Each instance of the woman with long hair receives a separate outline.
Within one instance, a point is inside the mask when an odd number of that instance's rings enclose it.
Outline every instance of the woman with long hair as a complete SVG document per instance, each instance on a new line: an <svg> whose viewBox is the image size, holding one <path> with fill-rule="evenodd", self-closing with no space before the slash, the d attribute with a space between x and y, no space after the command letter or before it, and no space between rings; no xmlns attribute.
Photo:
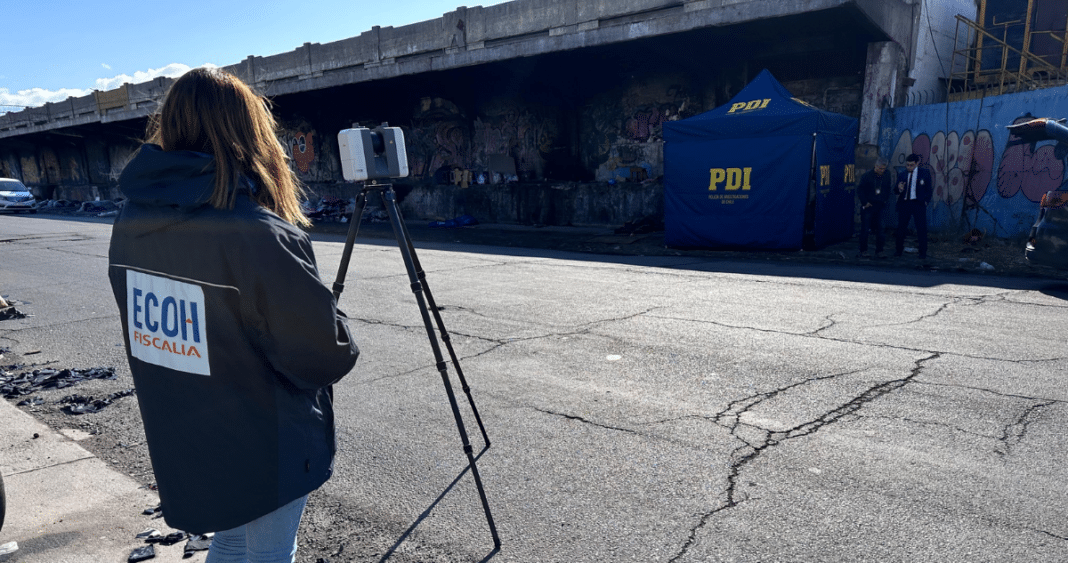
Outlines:
<svg viewBox="0 0 1068 563"><path fill-rule="evenodd" d="M236 77L219 69L197 68L177 79L148 127L149 138L120 175L119 187L128 199L113 227L108 273L121 316L124 338L164 517L170 526L191 533L215 532L207 562L293 562L296 550L296 534L308 495L331 476L335 446L331 385L349 373L359 354L330 291L321 281L299 204L300 185L288 165L268 103Z"/></svg>

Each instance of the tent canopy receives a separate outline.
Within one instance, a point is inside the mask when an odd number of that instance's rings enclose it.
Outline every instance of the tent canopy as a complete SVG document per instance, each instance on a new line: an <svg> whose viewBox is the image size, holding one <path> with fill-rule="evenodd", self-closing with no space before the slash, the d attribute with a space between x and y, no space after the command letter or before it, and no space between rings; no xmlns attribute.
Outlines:
<svg viewBox="0 0 1068 563"><path fill-rule="evenodd" d="M806 244L817 247L849 238L853 230L854 150L858 122L854 118L817 109L795 98L765 69L727 104L688 119L664 123L665 155L665 233L667 245L685 247L797 249Z"/></svg>

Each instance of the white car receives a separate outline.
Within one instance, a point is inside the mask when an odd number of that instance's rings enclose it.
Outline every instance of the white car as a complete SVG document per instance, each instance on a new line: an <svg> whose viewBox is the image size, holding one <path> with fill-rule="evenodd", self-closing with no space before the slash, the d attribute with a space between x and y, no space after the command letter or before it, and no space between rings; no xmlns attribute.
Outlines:
<svg viewBox="0 0 1068 563"><path fill-rule="evenodd" d="M36 213L37 209L37 202L27 187L19 180L7 178L0 178L0 213L14 213L21 212Z"/></svg>

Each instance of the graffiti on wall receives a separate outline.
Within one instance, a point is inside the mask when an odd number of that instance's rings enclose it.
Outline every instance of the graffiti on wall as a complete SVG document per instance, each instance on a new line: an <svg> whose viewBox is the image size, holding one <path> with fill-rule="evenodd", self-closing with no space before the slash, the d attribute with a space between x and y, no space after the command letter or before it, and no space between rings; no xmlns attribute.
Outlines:
<svg viewBox="0 0 1068 563"><path fill-rule="evenodd" d="M919 154L922 165L926 165L931 172L934 187L933 204L951 206L966 199L965 205L973 205L984 197L993 174L994 159L993 140L988 130L958 132L954 131L947 133L940 131L931 136L924 132L913 137L911 132L907 130L901 133L889 159L891 165L899 171L904 170L905 160L909 154Z"/></svg>
<svg viewBox="0 0 1068 563"><path fill-rule="evenodd" d="M405 139L408 147L409 169L413 176L423 178L431 177L439 168L450 166L466 168L470 153L468 139L470 135L467 124L459 120L450 119L443 121L413 126L410 131L410 139Z"/></svg>
<svg viewBox="0 0 1068 563"><path fill-rule="evenodd" d="M691 101L685 87L675 82L662 82L658 84L634 84L621 94L617 91L608 93L588 106L583 117L583 156L587 167L597 170L596 177L601 180L631 180L657 176L663 173L662 151L662 123L690 116L687 112L694 113L697 108Z"/></svg>
<svg viewBox="0 0 1068 563"><path fill-rule="evenodd" d="M661 124L670 120L672 115L678 115L678 108L668 105L662 106L648 106L637 108L626 121L625 126L626 137L632 141L645 142L653 138L659 139L662 132Z"/></svg>
<svg viewBox="0 0 1068 563"><path fill-rule="evenodd" d="M522 106L510 100L501 100L482 109L482 116L474 122L474 138L475 160L481 168L489 161L489 156L494 154L509 155L515 158L517 171L521 177L536 178L543 178L547 157L552 150L559 133L559 129L556 119L545 110L534 106Z"/></svg>
<svg viewBox="0 0 1068 563"><path fill-rule="evenodd" d="M314 137L315 133L312 131L306 133L301 131L296 131L293 135L293 139L289 145L294 163L299 171L305 174L309 172L311 164L315 161Z"/></svg>
<svg viewBox="0 0 1068 563"><path fill-rule="evenodd" d="M1038 116L1057 118L1068 117L1068 85L972 100L887 109L882 112L881 154L891 155L897 165L909 149L921 154L929 164L942 189L929 216L929 224L934 231L962 228L978 228L1000 237L1026 234L1034 223L1042 196L1048 191L1068 186L1068 143L1046 140L1028 143L1010 133L1006 126ZM971 150L968 164L957 162ZM969 139L971 148L964 145Z"/></svg>
<svg viewBox="0 0 1068 563"><path fill-rule="evenodd" d="M524 105L514 100L497 100L480 107L477 117L468 119L454 103L438 98L425 98L416 109L408 140L409 166L413 176L426 178L434 175L444 168L455 167L477 171L488 170L495 156L504 155L514 160L517 173L525 179L543 178L547 154L552 150L559 133L557 121L548 110L532 105Z"/></svg>
<svg viewBox="0 0 1068 563"><path fill-rule="evenodd" d="M1005 198L1011 198L1020 193L1029 200L1037 203L1047 191L1055 190L1065 183L1066 158L1068 158L1068 146L1059 142L1038 147L1036 143L1026 143L1014 135L1009 134L998 171L997 182L998 193ZM1031 115L1015 118L1014 124L1034 119Z"/></svg>
<svg viewBox="0 0 1068 563"><path fill-rule="evenodd" d="M995 151L991 134L988 130L968 131L962 133L953 130L947 134L940 131L931 136L925 133L913 137L909 131L903 131L891 156L892 165L903 169L905 157L912 153L920 154L922 163L931 169L935 193L933 202L951 205L967 198L966 206L974 205L985 197L993 178L999 196L1008 200L1019 195L1036 204L1047 191L1058 189L1068 181L1068 146L1056 142L1047 144L1027 143L1010 134L1001 155L1000 163L995 170ZM1031 115L1016 119L1014 123L1031 120Z"/></svg>

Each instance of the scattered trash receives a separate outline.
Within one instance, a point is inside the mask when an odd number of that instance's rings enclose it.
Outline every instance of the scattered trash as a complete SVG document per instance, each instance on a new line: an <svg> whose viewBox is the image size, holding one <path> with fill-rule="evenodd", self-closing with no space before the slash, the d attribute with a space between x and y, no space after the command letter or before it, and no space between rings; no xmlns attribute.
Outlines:
<svg viewBox="0 0 1068 563"><path fill-rule="evenodd" d="M974 245L981 241L985 235L985 232L974 228L964 236L963 240L966 244L970 244Z"/></svg>
<svg viewBox="0 0 1068 563"><path fill-rule="evenodd" d="M991 265L985 262L982 262L978 267L979 269L989 271L995 270L994 266Z"/></svg>
<svg viewBox="0 0 1068 563"><path fill-rule="evenodd" d="M17 319L22 319L27 317L27 315L16 309L13 305L11 305L4 307L0 308L0 321L4 320Z"/></svg>
<svg viewBox="0 0 1068 563"><path fill-rule="evenodd" d="M0 545L0 555L7 555L15 552L18 550L18 546L17 542L13 541Z"/></svg>
<svg viewBox="0 0 1068 563"><path fill-rule="evenodd" d="M183 558L190 558L195 552L209 550L214 534L189 534L182 531L178 531L165 535L155 528L150 527L137 534L135 538L144 540L147 545L132 552L129 561L141 561L155 557L154 545L169 546L174 545L186 539L187 541L183 549ZM147 515L156 514L158 518L163 513L158 506L157 507L144 510L143 514ZM135 555L142 558L135 559Z"/></svg>
<svg viewBox="0 0 1068 563"><path fill-rule="evenodd" d="M662 231L664 230L664 222L655 215L650 215L637 220L626 222L622 227L615 229L614 233L618 235L636 235Z"/></svg>
<svg viewBox="0 0 1068 563"><path fill-rule="evenodd" d="M184 548L184 552L183 557L190 557L195 552L209 550L212 542L212 536L206 535L191 535Z"/></svg>
<svg viewBox="0 0 1068 563"><path fill-rule="evenodd" d="M38 396L28 399L26 399L17 403L16 406L38 406L43 405L45 401L43 397Z"/></svg>
<svg viewBox="0 0 1068 563"><path fill-rule="evenodd" d="M161 535L147 538L144 540L149 543L159 544L165 546L170 546L187 539L189 535L181 531L177 531L164 536Z"/></svg>
<svg viewBox="0 0 1068 563"><path fill-rule="evenodd" d="M144 539L158 537L163 535L156 529L152 528L148 528L135 536L138 539Z"/></svg>
<svg viewBox="0 0 1068 563"><path fill-rule="evenodd" d="M356 207L356 202L355 198L345 199L330 197L323 197L319 201L314 203L310 200L302 202L301 206L304 213L308 218L316 222L347 222L349 216L351 216Z"/></svg>
<svg viewBox="0 0 1068 563"><path fill-rule="evenodd" d="M155 558L155 551L153 545L150 544L145 546L140 547L133 550L128 557L128 563L135 563Z"/></svg>
<svg viewBox="0 0 1068 563"><path fill-rule="evenodd" d="M117 376L115 368L69 369L60 370L49 368L39 369L15 375L0 372L0 395L7 399L12 399L27 395L45 389L60 389L72 386L83 381L98 379L114 380Z"/></svg>
<svg viewBox="0 0 1068 563"><path fill-rule="evenodd" d="M125 200L119 201L103 201L83 202L78 210L81 213L95 214L99 216L105 216L104 213L112 212L114 211L117 216L117 211L125 202Z"/></svg>
<svg viewBox="0 0 1068 563"><path fill-rule="evenodd" d="M478 221L473 216L465 214L450 220L442 221L436 221L429 223L428 227L435 228L453 228L478 225Z"/></svg>
<svg viewBox="0 0 1068 563"><path fill-rule="evenodd" d="M132 388L126 390L113 393L102 399L96 399L91 396L87 397L80 395L70 395L60 400L59 402L68 406L63 407L63 411L69 414L78 415L98 412L104 408L112 404L114 400L132 395L136 391Z"/></svg>

